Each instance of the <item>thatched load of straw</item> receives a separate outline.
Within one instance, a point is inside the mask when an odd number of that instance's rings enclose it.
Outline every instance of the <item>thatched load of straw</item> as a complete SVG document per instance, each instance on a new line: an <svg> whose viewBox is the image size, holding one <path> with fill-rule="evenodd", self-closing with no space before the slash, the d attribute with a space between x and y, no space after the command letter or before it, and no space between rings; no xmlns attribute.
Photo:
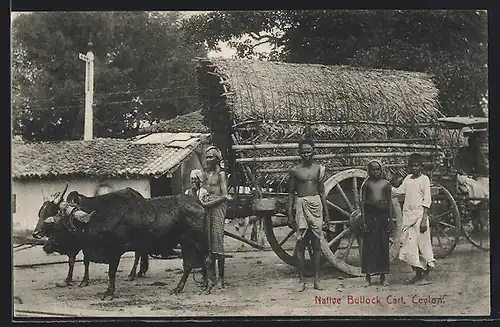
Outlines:
<svg viewBox="0 0 500 327"><path fill-rule="evenodd" d="M242 158L296 155L298 149L271 149L236 152L231 148L234 143L231 135L241 144L290 143L306 138L317 141L348 142L374 140L407 139L433 139L437 118L444 116L439 112L438 91L429 75L423 73L391 70L366 69L346 66L329 66L314 64L299 64L241 59L201 59L198 71L200 97L205 124L211 129L214 141L222 150L231 167L237 169L236 158ZM268 182L283 180L286 173L279 172L271 176L267 172L259 175L258 171L269 171L293 166L293 161L248 163L257 176ZM363 165L372 157L330 159L323 161L330 170L340 170ZM357 149L353 152L402 152L396 148L381 148ZM383 156L384 162L404 162L406 158ZM341 148L334 150L345 154L353 149ZM318 149L318 153L324 152L333 153L331 149Z"/></svg>

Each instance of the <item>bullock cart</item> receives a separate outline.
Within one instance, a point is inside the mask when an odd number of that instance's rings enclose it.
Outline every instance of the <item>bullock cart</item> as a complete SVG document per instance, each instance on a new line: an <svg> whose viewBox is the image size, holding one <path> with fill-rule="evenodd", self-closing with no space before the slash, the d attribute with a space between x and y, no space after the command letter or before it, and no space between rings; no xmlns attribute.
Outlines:
<svg viewBox="0 0 500 327"><path fill-rule="evenodd" d="M482 117L446 117L439 119L443 136L448 139L444 164L434 171L433 180L444 186L452 195L457 204L460 214L462 233L472 245L488 252L490 245L490 229L489 196L480 189L486 185L487 189L489 185L488 133L488 118ZM472 138L474 138L476 148L469 149L461 147L465 152L460 152L460 146L464 140L464 134L468 138L469 146ZM469 171L462 171L464 158L466 166L470 166ZM487 180L485 184L477 184ZM466 186L470 183L476 186ZM477 186L481 186L478 191Z"/></svg>
<svg viewBox="0 0 500 327"><path fill-rule="evenodd" d="M305 138L312 139L316 145L315 161L325 166L327 175L325 185L331 220L330 226L326 226L322 243L323 261L352 276L361 276L360 187L367 174L365 167L370 159L381 159L385 164L385 172L390 180L406 176L406 161L409 154L417 151L427 157L427 167L431 170L442 164L443 152L437 143L439 132L438 118L443 116L438 109L437 90L428 75L412 72L362 69L353 67L281 63L252 60L201 59L198 70L199 87L204 123L211 128L213 143L222 150L234 200L230 205L229 216L238 217L253 215L263 218L267 239L274 252L287 264L295 265L294 247L295 231L286 224L288 170L300 160L298 153L298 141ZM432 226L433 244L437 257L444 257L452 251L459 237L460 221L457 205L448 189L433 183ZM392 237L396 239L397 219L393 219ZM244 194L239 191L242 186L251 189L251 194ZM311 265L310 252L307 265Z"/></svg>

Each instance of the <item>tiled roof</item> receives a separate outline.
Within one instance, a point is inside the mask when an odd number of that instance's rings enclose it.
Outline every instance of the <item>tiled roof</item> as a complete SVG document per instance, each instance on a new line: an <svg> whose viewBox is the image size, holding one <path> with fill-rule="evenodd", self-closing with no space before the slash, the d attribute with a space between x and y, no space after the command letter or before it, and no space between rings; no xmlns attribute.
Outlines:
<svg viewBox="0 0 500 327"><path fill-rule="evenodd" d="M155 143L135 143L131 140L115 139L96 139L88 141L73 141L18 144L12 144L12 177L16 179L27 178L74 176L117 177L132 177L147 176L154 177L173 172L181 162L193 152L200 142L200 138L192 137L181 144L172 135L169 142Z"/></svg>
<svg viewBox="0 0 500 327"><path fill-rule="evenodd" d="M204 124L203 120L203 116L200 110L186 114L181 115L169 120L158 123L148 127L142 128L139 133L157 133L162 132L177 133L181 132L190 133L210 133L210 129Z"/></svg>

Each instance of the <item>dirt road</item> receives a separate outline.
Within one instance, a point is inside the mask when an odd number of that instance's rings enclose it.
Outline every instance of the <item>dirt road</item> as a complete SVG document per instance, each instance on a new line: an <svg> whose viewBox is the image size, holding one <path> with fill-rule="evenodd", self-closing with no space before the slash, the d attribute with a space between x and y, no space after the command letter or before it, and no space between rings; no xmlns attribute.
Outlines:
<svg viewBox="0 0 500 327"><path fill-rule="evenodd" d="M132 282L125 280L133 261L130 254L125 255L120 264L117 280L116 299L101 301L97 294L106 288L107 276L107 265L91 264L90 269L91 285L79 289L78 284L83 274L83 263L76 263L74 285L67 288L56 287L54 283L63 281L67 271L67 264L48 265L31 268L14 268L14 295L21 297L24 304L15 304L19 316L40 315L38 311L59 313L78 316L168 316L279 316L312 315L334 316L343 315L490 315L489 253L475 249L466 243L461 243L450 257L437 262L437 267L432 276L433 284L421 286L407 286L402 283L411 276L411 270L399 261L393 262L389 287L372 286L367 288L363 287L363 278L350 278L335 271L328 263L323 267L322 275L324 291L315 291L310 284L304 293L297 293L292 290L297 280L295 269L285 264L271 251L258 251L236 252L226 262L227 288L208 295L198 295L198 286L190 276L184 293L177 296L169 295L169 290L175 287L181 274L181 260L151 260L150 269L146 277ZM66 257L55 255L47 256L40 247L15 253L15 264L41 261L65 261ZM358 303L368 299L376 303ZM197 272L197 280L202 278Z"/></svg>

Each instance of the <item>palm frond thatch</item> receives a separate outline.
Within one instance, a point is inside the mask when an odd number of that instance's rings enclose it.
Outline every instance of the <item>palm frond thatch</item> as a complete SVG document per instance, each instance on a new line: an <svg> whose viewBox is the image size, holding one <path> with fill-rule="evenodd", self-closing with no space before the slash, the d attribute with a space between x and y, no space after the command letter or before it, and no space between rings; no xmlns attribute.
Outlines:
<svg viewBox="0 0 500 327"><path fill-rule="evenodd" d="M307 137L316 140L357 140L432 137L434 132L433 126L442 115L439 110L438 91L429 75L417 72L369 69L345 66L329 66L314 64L299 64L241 59L216 59L201 59L198 72L200 97L205 124L210 127L214 141L224 152L230 163L234 161L235 155L231 148L231 134L235 135L239 141L252 143L285 142ZM260 168L272 168L285 166L291 163L261 163ZM264 151L252 155L282 155L280 150Z"/></svg>
<svg viewBox="0 0 500 327"><path fill-rule="evenodd" d="M402 124L429 122L429 120L442 116L438 109L438 92L429 75L423 73L392 70L367 69L345 66L329 66L314 64L299 64L251 60L212 59L204 62L205 70L220 76L228 91L227 100L233 114L234 123L257 119L274 120L325 121L353 120L378 121L383 122L390 121Z"/></svg>

